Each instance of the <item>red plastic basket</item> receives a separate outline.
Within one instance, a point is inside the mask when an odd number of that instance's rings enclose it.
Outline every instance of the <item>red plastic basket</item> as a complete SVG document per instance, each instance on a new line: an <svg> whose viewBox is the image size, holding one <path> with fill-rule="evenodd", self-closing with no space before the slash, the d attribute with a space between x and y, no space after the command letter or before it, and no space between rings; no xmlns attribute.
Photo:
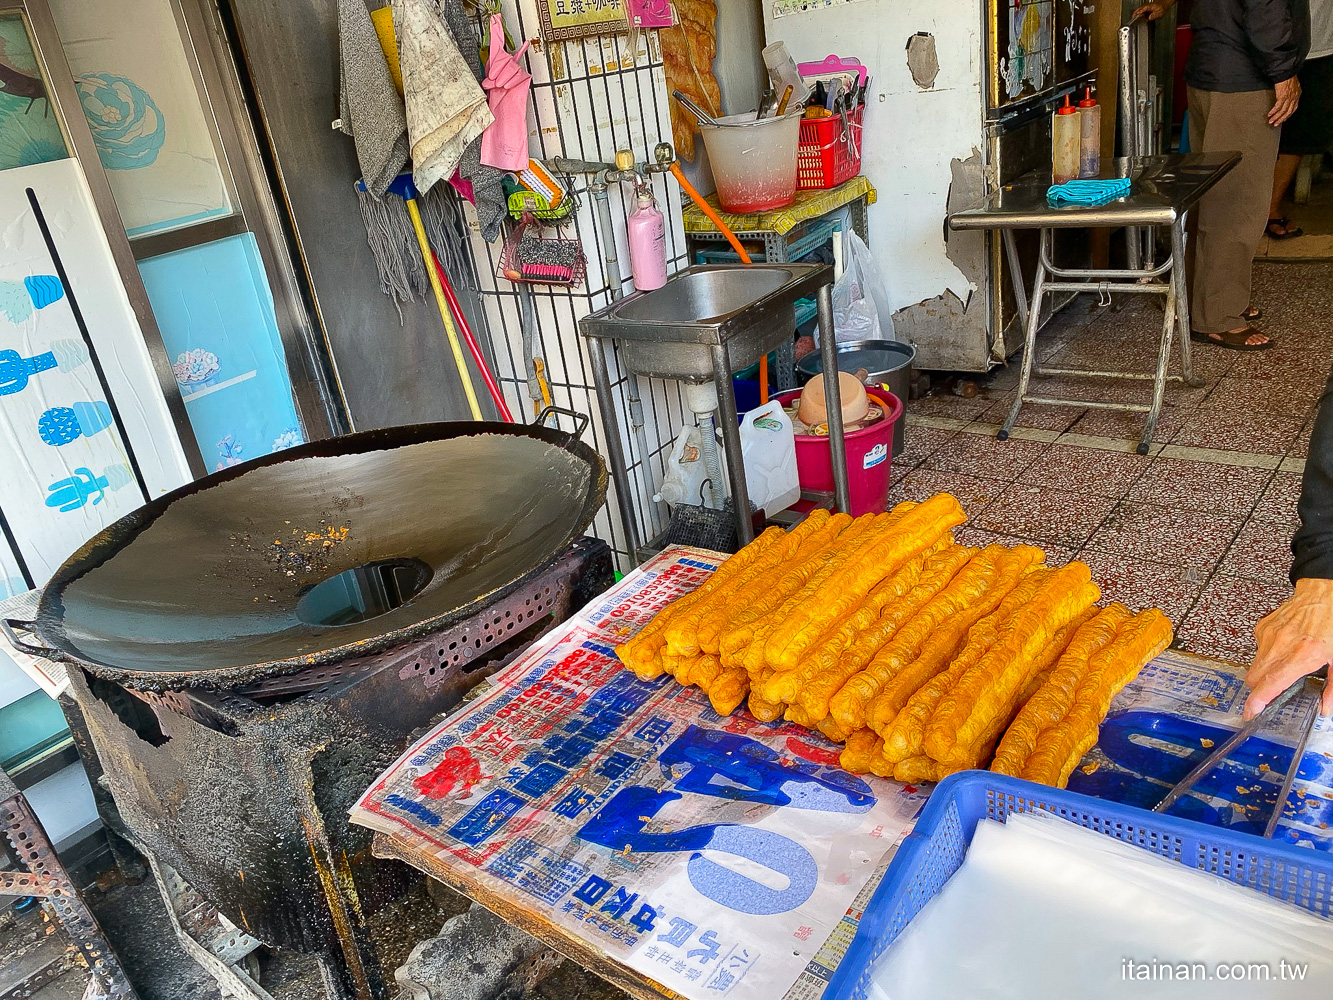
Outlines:
<svg viewBox="0 0 1333 1000"><path fill-rule="evenodd" d="M862 122L864 106L857 108L846 120L840 115L822 118L805 119L801 122L798 151L797 189L801 190L822 189L834 187L857 175L861 168Z"/></svg>

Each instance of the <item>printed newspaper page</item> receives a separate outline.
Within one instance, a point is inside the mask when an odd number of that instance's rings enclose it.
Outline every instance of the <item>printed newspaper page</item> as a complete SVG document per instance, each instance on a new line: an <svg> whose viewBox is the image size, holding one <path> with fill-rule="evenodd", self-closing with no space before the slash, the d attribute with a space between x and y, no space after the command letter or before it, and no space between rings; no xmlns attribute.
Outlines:
<svg viewBox="0 0 1333 1000"><path fill-rule="evenodd" d="M924 797L912 786L849 774L837 766L837 746L790 724L763 724L744 713L719 718L702 693L666 677L646 683L620 665L612 647L637 632L666 603L704 581L722 557L697 550L673 549L644 565L492 680L491 689L431 732L373 784L354 810L351 818L454 866L470 867L472 878L669 989L689 998L728 997L767 1000L785 995L809 966L815 983L829 974L815 956L835 928L850 938L843 918L919 812Z"/></svg>

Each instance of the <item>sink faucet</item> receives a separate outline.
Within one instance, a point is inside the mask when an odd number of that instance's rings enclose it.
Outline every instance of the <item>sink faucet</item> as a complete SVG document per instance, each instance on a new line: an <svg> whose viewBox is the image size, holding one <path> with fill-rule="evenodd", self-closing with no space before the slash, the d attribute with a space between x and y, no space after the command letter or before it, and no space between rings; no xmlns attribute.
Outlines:
<svg viewBox="0 0 1333 1000"><path fill-rule="evenodd" d="M625 277L619 263L608 195L609 184L633 181L636 192L645 185L648 174L669 172L675 159L674 149L669 143L661 142L654 147L654 163L637 166L632 150L618 150L613 164L609 163L557 157L549 162L559 174L593 174L589 189L594 197L604 255L604 265L609 290L613 300L621 298L624 294ZM646 459L650 453L645 434L645 416L640 385L635 373L626 369L625 375L631 428L651 487L651 474L646 472ZM655 536L664 530L657 503L649 502L648 509Z"/></svg>

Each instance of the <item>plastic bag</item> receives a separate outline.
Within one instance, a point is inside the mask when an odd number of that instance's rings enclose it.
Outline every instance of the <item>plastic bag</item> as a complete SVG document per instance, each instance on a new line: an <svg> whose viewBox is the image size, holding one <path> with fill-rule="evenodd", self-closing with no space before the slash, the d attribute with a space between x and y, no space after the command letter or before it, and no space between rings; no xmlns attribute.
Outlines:
<svg viewBox="0 0 1333 1000"><path fill-rule="evenodd" d="M886 282L867 244L848 227L842 234L843 272L833 286L832 299L835 339L841 343L866 340L896 340Z"/></svg>

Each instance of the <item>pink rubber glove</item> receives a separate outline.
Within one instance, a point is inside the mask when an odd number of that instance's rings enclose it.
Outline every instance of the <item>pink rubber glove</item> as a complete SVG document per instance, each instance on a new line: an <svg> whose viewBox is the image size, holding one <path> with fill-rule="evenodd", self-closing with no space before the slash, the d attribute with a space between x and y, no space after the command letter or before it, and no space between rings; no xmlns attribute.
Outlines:
<svg viewBox="0 0 1333 1000"><path fill-rule="evenodd" d="M505 50L505 33L500 13L492 16L490 31L490 49L486 75L481 84L488 94L488 103L495 120L482 135L481 162L488 166L507 171L519 171L528 168L527 102L532 78L520 65L519 60L530 44L527 40L512 54Z"/></svg>

